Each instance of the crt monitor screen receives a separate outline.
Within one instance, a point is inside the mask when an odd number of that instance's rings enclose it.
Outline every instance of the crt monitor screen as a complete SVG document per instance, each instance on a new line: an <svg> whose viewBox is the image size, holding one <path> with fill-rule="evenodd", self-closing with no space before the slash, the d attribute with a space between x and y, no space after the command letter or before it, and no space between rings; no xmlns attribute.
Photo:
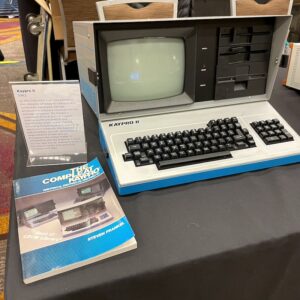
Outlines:
<svg viewBox="0 0 300 300"><path fill-rule="evenodd" d="M84 187L86 188L82 188L78 190L79 194L80 195L82 196L87 195L92 193L92 187Z"/></svg>
<svg viewBox="0 0 300 300"><path fill-rule="evenodd" d="M82 216L81 211L79 207L74 208L70 209L69 209L62 212L62 216L64 221L69 221L80 218Z"/></svg>
<svg viewBox="0 0 300 300"><path fill-rule="evenodd" d="M30 219L40 214L39 213L39 212L37 208L32 208L24 212L24 213L26 219Z"/></svg>
<svg viewBox="0 0 300 300"><path fill-rule="evenodd" d="M142 101L155 100L172 97L182 94L184 87L185 65L185 46L183 38L152 37L131 39L109 42L107 48L108 73L111 98L112 101Z"/></svg>

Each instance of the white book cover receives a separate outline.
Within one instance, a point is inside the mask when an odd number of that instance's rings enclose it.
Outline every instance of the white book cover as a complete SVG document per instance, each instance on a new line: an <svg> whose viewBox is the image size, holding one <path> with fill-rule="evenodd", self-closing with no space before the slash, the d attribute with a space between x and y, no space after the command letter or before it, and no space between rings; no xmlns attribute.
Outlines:
<svg viewBox="0 0 300 300"><path fill-rule="evenodd" d="M133 231L99 162L97 158L87 164L67 170L20 179L14 181L14 189L20 250L24 283L30 283L39 280L95 262L133 249L137 247Z"/></svg>
<svg viewBox="0 0 300 300"><path fill-rule="evenodd" d="M291 54L288 71L288 75L286 83L287 86L300 90L300 43L294 43L292 49Z"/></svg>

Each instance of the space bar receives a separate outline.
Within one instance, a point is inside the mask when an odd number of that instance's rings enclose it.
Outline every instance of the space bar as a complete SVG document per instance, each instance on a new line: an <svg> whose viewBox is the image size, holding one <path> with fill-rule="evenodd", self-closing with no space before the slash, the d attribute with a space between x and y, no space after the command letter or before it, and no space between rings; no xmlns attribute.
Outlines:
<svg viewBox="0 0 300 300"><path fill-rule="evenodd" d="M192 164L208 162L216 160L220 160L229 158L233 158L230 152L226 151L224 152L220 152L207 154L203 155L193 156L175 159L169 160L159 161L157 164L157 168L160 170L178 167Z"/></svg>

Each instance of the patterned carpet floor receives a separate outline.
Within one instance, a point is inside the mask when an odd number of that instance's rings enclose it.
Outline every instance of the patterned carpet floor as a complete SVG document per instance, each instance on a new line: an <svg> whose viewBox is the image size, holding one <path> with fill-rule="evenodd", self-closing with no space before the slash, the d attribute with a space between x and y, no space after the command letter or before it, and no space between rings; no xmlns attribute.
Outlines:
<svg viewBox="0 0 300 300"><path fill-rule="evenodd" d="M11 81L23 80L23 75L26 71L24 60L24 56L19 23L19 19L14 19L0 18L0 48L5 57L5 63L0 62L0 300L4 300L4 289L5 267L7 241L10 205L14 167L14 151L15 141L16 119L13 100L8 82Z"/></svg>

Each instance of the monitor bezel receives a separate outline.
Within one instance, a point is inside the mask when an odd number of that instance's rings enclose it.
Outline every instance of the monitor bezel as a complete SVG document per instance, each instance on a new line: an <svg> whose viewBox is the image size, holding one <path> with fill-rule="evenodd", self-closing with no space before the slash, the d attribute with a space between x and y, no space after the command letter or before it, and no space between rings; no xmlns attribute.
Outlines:
<svg viewBox="0 0 300 300"><path fill-rule="evenodd" d="M97 30L97 25L95 29L95 41L96 53L100 54L96 56L96 60L97 70L99 78L98 83L98 94L100 101L100 111L108 114L121 113L132 111L136 111L184 105L193 104L195 97L196 63L197 29L189 24L181 26L170 26L167 28L160 28L158 23L154 23L150 26L141 26L137 29L133 23L128 23L121 29L117 27L114 29L114 24L110 24L111 26L103 30L103 23L101 30ZM185 45L185 61L184 84L183 93L179 95L162 99L150 100L140 102L134 101L113 101L111 97L108 73L107 54L107 45L111 42L132 39L144 38L146 37L183 38Z"/></svg>

